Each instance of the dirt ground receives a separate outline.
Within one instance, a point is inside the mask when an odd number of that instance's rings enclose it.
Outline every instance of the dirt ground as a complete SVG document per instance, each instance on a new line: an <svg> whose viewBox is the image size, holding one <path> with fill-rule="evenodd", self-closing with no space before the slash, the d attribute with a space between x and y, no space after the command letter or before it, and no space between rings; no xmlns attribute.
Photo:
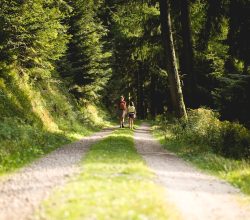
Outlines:
<svg viewBox="0 0 250 220"><path fill-rule="evenodd" d="M105 137L111 133L113 129L107 129L97 133L89 137L86 137L75 143L67 145L36 161L27 167L20 170L14 174L9 176L5 180L0 182L0 220L17 220L32 219L32 214L43 200L50 194L52 190L66 183L70 176L75 175L79 172L79 168L78 164L91 145Z"/></svg>
<svg viewBox="0 0 250 220"><path fill-rule="evenodd" d="M161 145L155 140L150 132L150 128L147 124L143 124L140 128L135 131L135 141L137 150L143 157L148 165L156 174L159 182L166 190L166 199L175 205L185 220L207 220L205 219L214 220L222 219L229 220L243 220L250 219L250 205L243 204L239 203L247 198L235 188L224 181L203 173L173 154L163 149Z"/></svg>

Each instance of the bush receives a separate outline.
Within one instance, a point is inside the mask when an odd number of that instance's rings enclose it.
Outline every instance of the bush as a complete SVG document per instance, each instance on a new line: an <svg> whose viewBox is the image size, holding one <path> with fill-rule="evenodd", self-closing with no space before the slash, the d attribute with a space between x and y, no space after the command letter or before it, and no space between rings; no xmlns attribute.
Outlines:
<svg viewBox="0 0 250 220"><path fill-rule="evenodd" d="M225 156L227 156L235 158L245 158L250 157L250 135L249 130L248 130L243 126L238 123L231 123L227 121L221 123L221 135L222 143L221 148L222 146L221 153Z"/></svg>
<svg viewBox="0 0 250 220"><path fill-rule="evenodd" d="M220 154L226 157L239 158L250 158L250 132L243 126L238 123L225 121L219 121L219 114L209 109L200 108L198 109L188 111L188 121L170 119L167 117L161 116L157 118L162 122L158 124L166 131L167 130L173 134L173 138L178 141L199 146L199 151L205 151L209 150L215 153Z"/></svg>
<svg viewBox="0 0 250 220"><path fill-rule="evenodd" d="M30 125L26 123L19 118L15 117L11 118L5 118L1 121L0 126L0 143L1 147L0 152L0 175L5 172L20 167L38 157L44 154L49 152L59 146L63 144L67 143L72 140L62 134L58 133L51 133L36 125Z"/></svg>
<svg viewBox="0 0 250 220"><path fill-rule="evenodd" d="M22 166L36 158L51 151L64 144L88 134L96 130L105 125L105 112L100 113L99 108L92 104L92 108L83 107L75 100L73 96L69 94L63 82L56 80L51 80L29 81L25 78L21 78L16 74L11 74L8 79L8 83L0 79L0 169L0 176L1 174Z"/></svg>

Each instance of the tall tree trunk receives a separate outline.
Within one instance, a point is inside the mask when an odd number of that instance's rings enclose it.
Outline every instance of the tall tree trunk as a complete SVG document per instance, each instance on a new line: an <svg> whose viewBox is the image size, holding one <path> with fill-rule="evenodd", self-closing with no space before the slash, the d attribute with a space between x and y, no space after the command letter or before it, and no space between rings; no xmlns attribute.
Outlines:
<svg viewBox="0 0 250 220"><path fill-rule="evenodd" d="M213 18L213 4L209 2L208 1L208 6L205 17L206 17L206 20L204 25L202 29L201 30L198 42L200 42L199 43L198 47L199 51L204 51L206 50L208 46L208 42L211 34Z"/></svg>
<svg viewBox="0 0 250 220"><path fill-rule="evenodd" d="M172 30L171 24L170 9L170 5L169 0L160 0L160 13L161 25L164 53L166 61L166 66L168 74L168 78L171 96L172 101L175 112L177 117L180 118L182 117L187 118L187 115L185 105L183 98L182 90L179 75L177 68L177 64L174 46Z"/></svg>
<svg viewBox="0 0 250 220"><path fill-rule="evenodd" d="M144 112L145 114L144 107L144 99L143 82L143 65L140 61L139 68L136 74L137 94L137 110L138 118L143 119L144 119L145 115Z"/></svg>
<svg viewBox="0 0 250 220"><path fill-rule="evenodd" d="M155 95L156 91L156 82L157 78L155 74L153 73L151 73L150 84L150 94L151 98L150 103L150 113L153 119L154 117L155 119L156 113L156 93Z"/></svg>
<svg viewBox="0 0 250 220"><path fill-rule="evenodd" d="M228 57L226 60L224 65L225 69L226 72L231 74L233 73L237 73L237 69L234 62L234 58L235 50L234 46L235 36L235 30L238 30L238 24L237 20L238 20L237 16L235 16L235 8L237 8L237 2L233 1L230 1L229 8L229 12L228 10L229 16L229 23L227 39L227 43L229 47L228 53Z"/></svg>
<svg viewBox="0 0 250 220"><path fill-rule="evenodd" d="M184 91L185 99L187 106L192 107L196 107L195 102L196 98L195 98L197 90L196 91L197 86L196 77L195 77L193 65L194 65L194 55L192 37L191 29L190 16L190 0L180 0L181 17L180 15L181 22L182 32L181 30L183 44L182 55L181 69L182 73L184 76Z"/></svg>
<svg viewBox="0 0 250 220"><path fill-rule="evenodd" d="M249 65L246 59L244 62L243 70L243 74L247 75L248 73L248 69Z"/></svg>
<svg viewBox="0 0 250 220"><path fill-rule="evenodd" d="M205 23L203 26L202 30L201 30L198 42L199 42L198 47L199 51L204 52L206 49L207 51L209 41L211 37L212 31L214 31L218 33L220 29L220 23L224 13L226 13L222 10L225 8L225 1L217 0L208 0L210 1L205 1L207 5L207 8L204 17L206 18ZM236 1L228 1L231 2L238 2Z"/></svg>

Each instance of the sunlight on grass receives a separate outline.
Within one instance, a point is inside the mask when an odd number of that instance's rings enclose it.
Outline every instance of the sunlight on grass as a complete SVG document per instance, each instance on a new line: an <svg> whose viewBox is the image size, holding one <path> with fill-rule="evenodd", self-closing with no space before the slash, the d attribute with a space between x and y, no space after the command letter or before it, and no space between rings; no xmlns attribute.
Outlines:
<svg viewBox="0 0 250 220"><path fill-rule="evenodd" d="M103 110L93 104L85 105L81 107L68 92L66 88L57 81L55 83L43 81L39 82L36 86L30 84L24 78L20 79L16 71L13 70L9 79L11 83L6 83L6 80L0 80L0 87L1 92L0 99L0 110L1 114L0 131L0 177L15 171L38 158L52 151L61 146L80 139L85 136L89 135L99 130L103 127L107 127L112 125L109 121L109 115Z"/></svg>
<svg viewBox="0 0 250 220"><path fill-rule="evenodd" d="M131 131L125 129L117 131L102 141L92 146L82 163L82 173L74 179L64 188L55 192L43 205L38 215L40 219L68 219L72 220L79 219L120 219L155 219L159 220L168 219L179 219L176 210L165 201L165 193L163 189L154 182L154 175L151 170L147 167L143 159L137 153L135 149Z"/></svg>
<svg viewBox="0 0 250 220"><path fill-rule="evenodd" d="M199 168L219 177L227 181L233 185L237 187L243 192L250 195L250 162L245 160L239 160L227 158L223 157L212 152L208 147L192 145L179 141L175 139L173 134L168 131L162 131L159 127L155 127L153 130L154 135L166 149L176 153L179 157L180 156L186 160L191 162Z"/></svg>

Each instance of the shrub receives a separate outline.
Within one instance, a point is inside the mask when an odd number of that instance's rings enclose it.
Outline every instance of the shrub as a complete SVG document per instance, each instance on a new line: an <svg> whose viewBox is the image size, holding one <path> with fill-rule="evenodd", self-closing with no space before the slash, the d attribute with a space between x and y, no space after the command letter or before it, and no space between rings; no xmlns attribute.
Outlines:
<svg viewBox="0 0 250 220"><path fill-rule="evenodd" d="M1 147L0 152L0 175L5 172L21 166L42 155L49 152L57 147L70 141L71 140L62 134L58 133L52 133L45 130L41 127L36 125L30 125L26 123L19 118L15 117L11 118L5 118L1 121L0 126L0 143Z"/></svg>
<svg viewBox="0 0 250 220"><path fill-rule="evenodd" d="M175 120L172 118L161 116L157 119L162 122L158 124L166 131L170 131L173 135L171 136L177 141L183 142L188 144L199 145L199 151L207 151L208 149L216 153L227 157L238 158L250 158L250 132L243 126L238 123L225 121L220 121L218 113L213 111L209 109L199 108L200 109L188 110L188 117L189 115L188 121L180 120Z"/></svg>
<svg viewBox="0 0 250 220"><path fill-rule="evenodd" d="M250 135L249 130L248 130L243 126L238 123L233 123L226 121L225 121L221 123L221 132L222 146L221 153L225 156L236 158L245 158L250 157Z"/></svg>

